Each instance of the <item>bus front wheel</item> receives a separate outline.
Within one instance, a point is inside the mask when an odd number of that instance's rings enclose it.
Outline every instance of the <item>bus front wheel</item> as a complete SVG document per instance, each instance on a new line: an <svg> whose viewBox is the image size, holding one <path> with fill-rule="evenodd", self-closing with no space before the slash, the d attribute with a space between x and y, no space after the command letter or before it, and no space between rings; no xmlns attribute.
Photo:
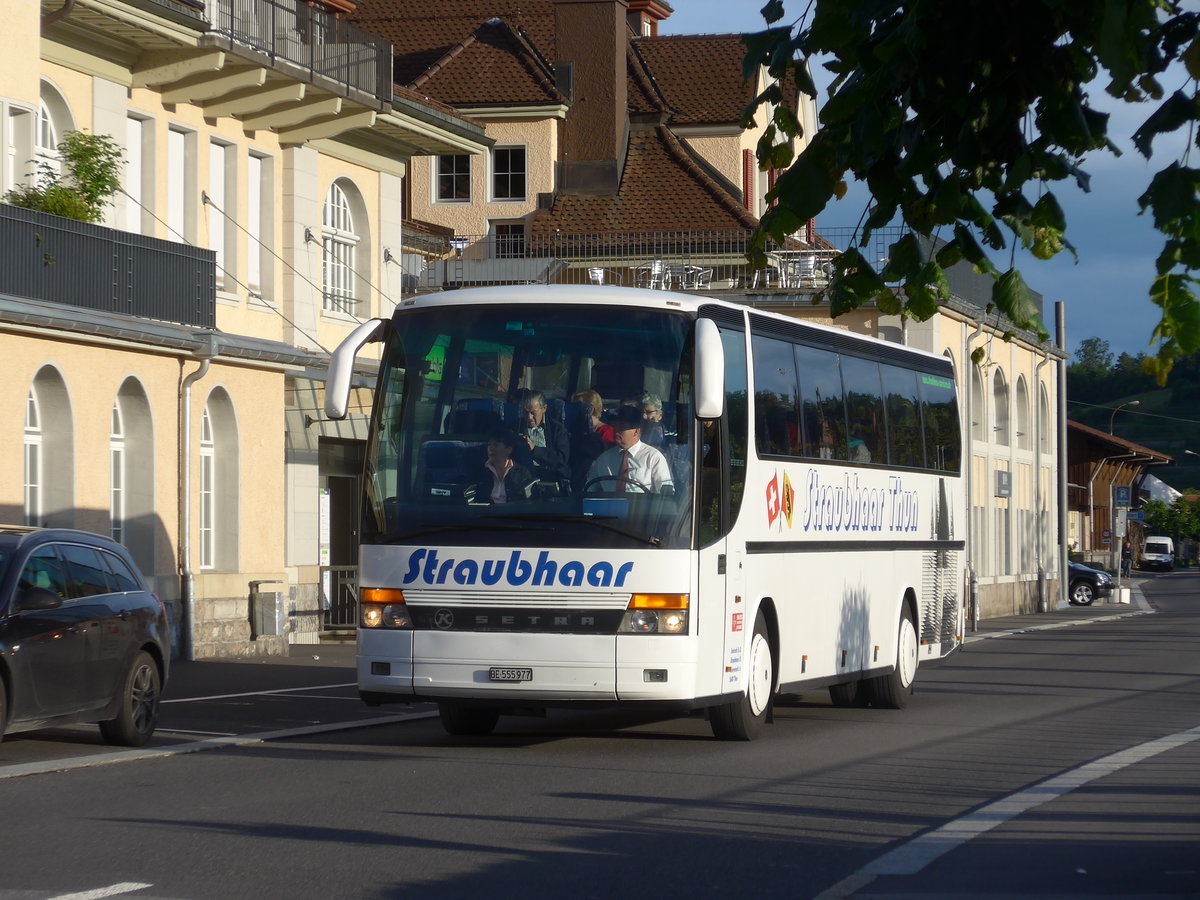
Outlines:
<svg viewBox="0 0 1200 900"><path fill-rule="evenodd" d="M444 730L449 734L455 736L486 736L492 733L498 723L499 712L493 709L449 703L439 703L439 716Z"/></svg>
<svg viewBox="0 0 1200 900"><path fill-rule="evenodd" d="M873 678L865 682L870 698L871 705L878 708L900 709L906 706L912 694L919 657L919 644L912 614L907 605L902 608L898 628L897 651L894 669L891 673Z"/></svg>
<svg viewBox="0 0 1200 900"><path fill-rule="evenodd" d="M760 616L756 621L750 644L745 655L745 669L746 689L736 702L712 708L710 712L710 725L716 739L748 741L757 737L766 721L775 682L774 663L767 628Z"/></svg>

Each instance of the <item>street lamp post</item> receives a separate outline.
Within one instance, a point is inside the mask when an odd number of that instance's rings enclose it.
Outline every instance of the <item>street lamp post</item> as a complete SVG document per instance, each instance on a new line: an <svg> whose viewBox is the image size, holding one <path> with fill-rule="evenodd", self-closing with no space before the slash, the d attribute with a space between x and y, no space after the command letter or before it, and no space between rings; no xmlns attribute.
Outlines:
<svg viewBox="0 0 1200 900"><path fill-rule="evenodd" d="M1112 414L1110 416L1110 423L1109 434L1112 435L1115 416L1116 412L1127 406L1136 406L1140 405L1140 400L1133 400L1125 403L1121 404L1112 410Z"/></svg>

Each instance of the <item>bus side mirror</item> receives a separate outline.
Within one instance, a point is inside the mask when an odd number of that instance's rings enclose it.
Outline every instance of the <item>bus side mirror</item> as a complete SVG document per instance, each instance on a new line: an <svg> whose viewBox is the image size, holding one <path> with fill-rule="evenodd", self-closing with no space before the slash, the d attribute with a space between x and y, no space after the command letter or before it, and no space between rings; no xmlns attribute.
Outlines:
<svg viewBox="0 0 1200 900"><path fill-rule="evenodd" d="M327 418L337 420L345 418L348 409L350 388L357 353L364 344L381 339L382 327L385 323L380 319L373 319L361 324L350 333L335 350L331 357L326 381L324 409Z"/></svg>
<svg viewBox="0 0 1200 900"><path fill-rule="evenodd" d="M696 323L693 354L695 371L694 404L696 416L703 419L714 419L722 416L725 391L724 380L724 353L718 326L710 319L698 319Z"/></svg>

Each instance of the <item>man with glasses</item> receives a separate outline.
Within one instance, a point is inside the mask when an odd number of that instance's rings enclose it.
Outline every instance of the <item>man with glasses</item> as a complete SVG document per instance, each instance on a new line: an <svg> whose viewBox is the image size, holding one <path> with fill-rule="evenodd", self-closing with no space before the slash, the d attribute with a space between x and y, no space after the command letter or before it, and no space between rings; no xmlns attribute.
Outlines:
<svg viewBox="0 0 1200 900"><path fill-rule="evenodd" d="M527 389L521 391L519 399L522 419L520 435L526 445L533 473L540 479L555 481L569 478L568 458L569 454L569 440L565 425L551 417L546 417L547 407L544 395L539 391Z"/></svg>

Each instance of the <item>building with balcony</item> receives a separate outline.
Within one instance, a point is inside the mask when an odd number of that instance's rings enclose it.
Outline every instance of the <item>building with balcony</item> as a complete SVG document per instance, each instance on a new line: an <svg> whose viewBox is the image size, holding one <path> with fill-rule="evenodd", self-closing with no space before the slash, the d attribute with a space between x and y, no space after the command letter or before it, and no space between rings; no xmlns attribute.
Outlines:
<svg viewBox="0 0 1200 900"><path fill-rule="evenodd" d="M57 145L69 130L112 136L123 150L122 192L97 226L0 204L0 349L7 389L0 405L0 521L79 527L111 534L127 544L170 612L178 650L193 656L284 651L287 641L316 640L335 586L326 573L347 555L354 527L355 445L366 435L363 411L338 424L319 421L327 351L361 320L388 313L400 294L401 202L410 159L427 154L479 154L490 144L482 129L450 107L393 85L391 44L345 20L348 4L274 0L50 0L7 8L8 50L0 60L0 192L31 182L37 162L58 168ZM249 622L252 593L274 612L271 628Z"/></svg>

